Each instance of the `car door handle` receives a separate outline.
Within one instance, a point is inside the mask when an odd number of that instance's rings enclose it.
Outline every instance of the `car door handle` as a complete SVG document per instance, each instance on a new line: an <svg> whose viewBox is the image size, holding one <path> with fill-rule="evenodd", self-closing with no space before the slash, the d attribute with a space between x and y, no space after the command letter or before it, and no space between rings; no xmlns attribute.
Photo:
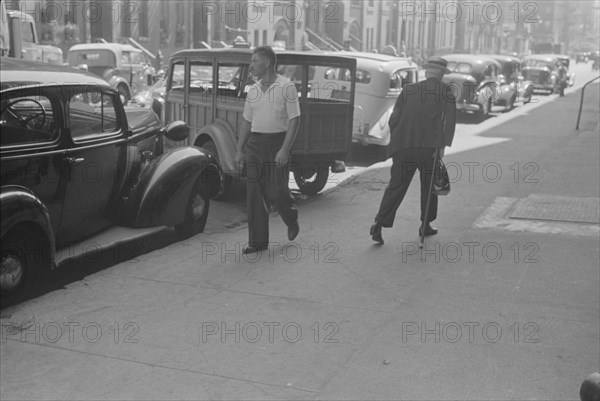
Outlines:
<svg viewBox="0 0 600 401"><path fill-rule="evenodd" d="M80 158L70 157L66 157L68 158L64 158L63 160L68 163L74 165L82 163L85 159L86 158Z"/></svg>

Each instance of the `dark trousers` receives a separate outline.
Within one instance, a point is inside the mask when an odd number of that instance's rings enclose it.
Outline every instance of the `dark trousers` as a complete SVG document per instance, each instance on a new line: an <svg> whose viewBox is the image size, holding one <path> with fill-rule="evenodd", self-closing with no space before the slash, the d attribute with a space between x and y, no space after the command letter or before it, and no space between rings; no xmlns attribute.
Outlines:
<svg viewBox="0 0 600 401"><path fill-rule="evenodd" d="M393 164L391 168L391 178L382 198L379 211L375 219L382 227L392 227L397 210L403 200L412 179L418 168L420 174L421 188L421 220L423 223L426 210L428 193L429 188L433 174L433 156L436 148L411 148L409 149L403 149L393 154ZM437 215L438 199L437 195L432 194L431 197L427 223L436 219Z"/></svg>
<svg viewBox="0 0 600 401"><path fill-rule="evenodd" d="M269 213L271 205L278 211L286 225L289 226L298 220L298 212L294 200L289 189L289 166L277 167L275 163L275 158L282 145L285 138L285 133L267 134L251 133L250 137L246 146L246 171L247 193L247 211L249 231L249 245L256 246L267 246L269 242Z"/></svg>

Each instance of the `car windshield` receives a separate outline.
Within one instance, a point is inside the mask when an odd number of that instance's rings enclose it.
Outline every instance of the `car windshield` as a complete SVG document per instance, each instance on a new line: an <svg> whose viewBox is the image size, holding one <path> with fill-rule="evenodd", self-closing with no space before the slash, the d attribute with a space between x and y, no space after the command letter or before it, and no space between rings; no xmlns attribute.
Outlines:
<svg viewBox="0 0 600 401"><path fill-rule="evenodd" d="M71 50L68 54L68 62L70 66L77 66L85 63L88 67L110 67L114 68L116 65L116 59L115 55L112 51L103 49L94 50L94 49Z"/></svg>

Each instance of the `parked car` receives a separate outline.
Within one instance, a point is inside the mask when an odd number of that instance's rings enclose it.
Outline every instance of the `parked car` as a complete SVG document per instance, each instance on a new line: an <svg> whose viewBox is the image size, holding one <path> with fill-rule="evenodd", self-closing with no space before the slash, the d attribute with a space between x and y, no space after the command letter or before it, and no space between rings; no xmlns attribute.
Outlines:
<svg viewBox="0 0 600 401"><path fill-rule="evenodd" d="M480 119L484 119L488 116L495 101L500 98L501 86L508 85L507 83L502 83L499 77L501 66L497 61L489 57L476 55L462 54L448 54L450 55L441 56L449 62L447 68L452 72L443 76L443 82L452 85L455 90L457 110L465 113L467 112L475 114Z"/></svg>
<svg viewBox="0 0 600 401"><path fill-rule="evenodd" d="M155 70L151 62L141 50L130 45L117 43L88 43L71 46L67 59L70 66L86 70L104 79L119 92L123 103L127 104L133 97L154 83Z"/></svg>
<svg viewBox="0 0 600 401"><path fill-rule="evenodd" d="M352 134L352 141L364 145L375 145L385 147L390 143L390 132L388 122L394 107L396 99L405 85L418 82L418 67L409 59L374 53L343 51L329 54L354 58L357 62L356 81L356 91L354 101L354 112ZM323 88L329 85L333 88L342 87L350 81L350 76L340 74L340 68L334 68L318 67L313 80ZM329 92L321 91L321 96L325 97L329 96Z"/></svg>
<svg viewBox="0 0 600 401"><path fill-rule="evenodd" d="M530 102L533 94L534 86L532 82L524 80L521 74L520 64L520 59L514 56L500 55L487 55L492 58L500 64L500 73L498 76L500 83L498 97L496 98L495 105L504 106L507 111L512 109L516 101L521 101L525 104Z"/></svg>
<svg viewBox="0 0 600 401"><path fill-rule="evenodd" d="M130 105L139 107L144 108L150 108L160 114L161 107L164 102L164 98L166 90L166 81L164 77L157 80L153 85L142 91L131 99ZM157 101L160 105L160 108L156 108Z"/></svg>
<svg viewBox="0 0 600 401"><path fill-rule="evenodd" d="M174 226L177 234L183 238L202 232L207 221L210 199L218 195L222 188L222 176L218 163L208 151L194 147L181 147L167 151L162 150L164 137L174 141L184 140L190 134L187 124L176 120L164 128L156 114L144 109L135 109L127 114L116 91L102 79L77 69L3 57L1 61L0 85L1 241L0 289L3 302L21 298L40 274L55 267L65 260L63 249L87 249L93 243L92 252L103 242L96 237L119 225L112 238L117 243L139 234L139 228ZM72 246L82 241L82 247Z"/></svg>
<svg viewBox="0 0 600 401"><path fill-rule="evenodd" d="M564 62L566 67L569 68L569 57L565 55L549 54L537 54L528 56L522 58L522 74L525 79L533 82L535 91L545 91L552 93L556 91L557 87L557 76L558 78L557 64L558 60ZM574 73L567 73L567 82L568 86L573 86L575 77Z"/></svg>
<svg viewBox="0 0 600 401"><path fill-rule="evenodd" d="M168 72L163 119L168 122L180 118L189 123L192 133L186 144L205 147L216 155L226 175L226 192L234 177L239 177L234 160L239 128L242 121L246 95L253 80L249 72L252 50L248 48L226 48L222 49L192 49L179 51L171 57ZM356 73L356 59L336 55L314 54L305 52L277 51L277 71L294 82L298 91L301 113L300 125L291 153L291 169L302 194L317 194L327 183L330 168L338 160L344 161L351 147ZM316 79L316 69L321 67L346 69L340 73L349 74L349 81L340 86L323 88ZM324 99L322 91L329 91L329 96Z"/></svg>

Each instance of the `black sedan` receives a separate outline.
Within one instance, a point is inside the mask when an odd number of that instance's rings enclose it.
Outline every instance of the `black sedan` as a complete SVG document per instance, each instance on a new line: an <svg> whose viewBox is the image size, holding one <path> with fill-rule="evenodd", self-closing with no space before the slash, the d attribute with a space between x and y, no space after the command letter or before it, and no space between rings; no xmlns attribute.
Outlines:
<svg viewBox="0 0 600 401"><path fill-rule="evenodd" d="M148 227L173 226L180 237L188 237L203 231L207 219L210 199L222 192L222 173L214 157L202 148L181 147L165 151L162 144L166 137L177 142L187 138L188 126L179 120L164 128L155 113L149 110L137 110L134 115L127 115L117 91L100 78L77 69L12 59L2 58L0 78L1 234L1 254L0 283L2 302L11 302L22 297L41 273L55 267L65 257L59 257L61 250L75 243L97 244L94 237L116 226L125 227L121 232Z"/></svg>

